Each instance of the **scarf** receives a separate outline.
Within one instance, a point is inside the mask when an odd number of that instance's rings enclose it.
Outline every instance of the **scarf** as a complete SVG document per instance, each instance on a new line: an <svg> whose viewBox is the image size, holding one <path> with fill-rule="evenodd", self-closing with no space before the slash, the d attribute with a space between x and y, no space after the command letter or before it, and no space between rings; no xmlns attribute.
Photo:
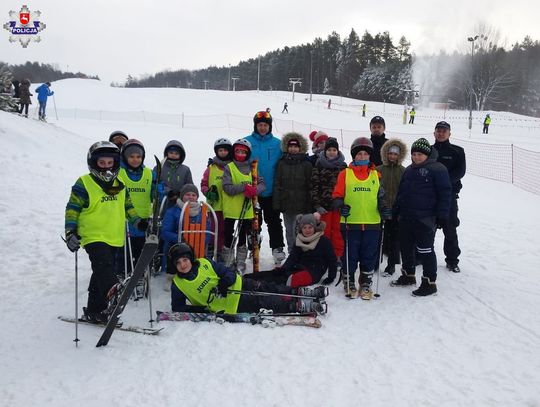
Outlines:
<svg viewBox="0 0 540 407"><path fill-rule="evenodd" d="M317 231L319 232L315 232L312 236L307 237L300 233L297 234L295 245L299 247L305 252L309 250L314 250L314 249L318 243L320 238L323 234L323 232L321 231Z"/></svg>

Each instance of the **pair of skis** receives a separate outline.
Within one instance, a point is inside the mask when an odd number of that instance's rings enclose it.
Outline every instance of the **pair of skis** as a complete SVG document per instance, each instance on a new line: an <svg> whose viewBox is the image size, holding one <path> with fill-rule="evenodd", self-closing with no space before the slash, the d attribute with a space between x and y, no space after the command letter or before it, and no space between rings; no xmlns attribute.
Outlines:
<svg viewBox="0 0 540 407"><path fill-rule="evenodd" d="M140 278L144 275L145 271L152 261L157 250L159 241L157 234L158 228L158 219L160 206L158 198L157 187L154 194L153 205L152 222L144 245L136 265L132 272L131 276L125 282L113 311L110 316L107 324L96 346L97 347L106 346L118 325L119 319ZM161 173L161 163L157 157L155 157L156 163L156 179L159 180Z"/></svg>
<svg viewBox="0 0 540 407"><path fill-rule="evenodd" d="M285 326L289 325L296 326L302 326L316 328L320 328L322 324L321 320L317 318L317 313L293 314L275 314L266 312L256 313L221 314L211 313L177 312L165 312L157 311L157 321L181 321L204 322L215 322L221 324L226 322L233 323L248 323L254 325L261 325L265 327Z"/></svg>

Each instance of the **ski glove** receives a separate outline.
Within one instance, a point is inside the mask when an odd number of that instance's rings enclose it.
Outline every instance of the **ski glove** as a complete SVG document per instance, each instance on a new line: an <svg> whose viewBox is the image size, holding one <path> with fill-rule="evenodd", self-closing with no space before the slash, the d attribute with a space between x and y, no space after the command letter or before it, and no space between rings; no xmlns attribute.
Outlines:
<svg viewBox="0 0 540 407"><path fill-rule="evenodd" d="M244 196L247 198L252 198L256 196L257 194L257 188L258 187L247 184L244 187Z"/></svg>
<svg viewBox="0 0 540 407"><path fill-rule="evenodd" d="M324 207L320 206L316 208L316 211L321 215L327 214L328 212Z"/></svg>
<svg viewBox="0 0 540 407"><path fill-rule="evenodd" d="M80 247L80 236L79 236L74 232L68 232L66 235L66 239L65 239L68 249L72 252L76 252Z"/></svg>
<svg viewBox="0 0 540 407"><path fill-rule="evenodd" d="M219 200L219 196L216 185L212 185L205 195L208 201L214 202L218 202Z"/></svg>
<svg viewBox="0 0 540 407"><path fill-rule="evenodd" d="M340 208L340 212L341 216L345 217L346 219L350 214L350 209L351 209L350 205L346 205L346 204Z"/></svg>
<svg viewBox="0 0 540 407"><path fill-rule="evenodd" d="M226 282L222 279L218 282L217 290L220 296L225 297L227 296L228 292L228 288L229 288Z"/></svg>
<svg viewBox="0 0 540 407"><path fill-rule="evenodd" d="M147 219L141 219L136 222L135 226L139 231L144 232L148 229L149 223Z"/></svg>
<svg viewBox="0 0 540 407"><path fill-rule="evenodd" d="M388 220L392 219L392 209L388 207L385 207L380 210L380 215L383 220Z"/></svg>
<svg viewBox="0 0 540 407"><path fill-rule="evenodd" d="M437 217L436 222L437 229L443 229L447 224L447 219L442 218L438 218Z"/></svg>

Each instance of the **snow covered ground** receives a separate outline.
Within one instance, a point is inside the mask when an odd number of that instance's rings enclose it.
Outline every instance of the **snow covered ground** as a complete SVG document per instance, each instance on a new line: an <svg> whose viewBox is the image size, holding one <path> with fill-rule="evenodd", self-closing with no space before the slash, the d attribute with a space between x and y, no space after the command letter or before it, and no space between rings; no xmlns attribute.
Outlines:
<svg viewBox="0 0 540 407"><path fill-rule="evenodd" d="M112 130L121 129L146 144L148 165L153 153L161 157L164 144L173 137L181 140L187 151L187 161L198 183L216 137L238 138L246 134L222 129L181 129L177 126L143 123L64 119L47 124L0 112L0 164L5 190L0 196L0 271L1 359L0 406L96 406L100 405L219 406L340 406L349 405L428 406L540 406L540 284L539 263L540 197L503 183L467 175L460 200L461 275L445 271L440 235L436 244L439 261L438 296L422 299L410 297L410 289L390 288L388 279L380 278L380 300L368 302L346 300L340 287L331 287L328 313L320 330L291 327L265 329L259 326L225 324L163 323L165 329L157 338L116 331L107 347L95 348L101 329L83 326L79 327L80 346L73 345L74 326L57 320L58 315L74 315L74 258L62 241L64 210L72 183L86 170L86 150L95 140L106 139ZM274 116L334 128L366 129L369 118L361 119L357 113L324 110L323 95L316 104L289 102L290 117L279 114L286 94L245 92L234 93L171 89L112 89L93 81L70 80L53 83L58 109L177 111L201 115L229 113L248 117L270 105ZM519 132L510 126L493 127L489 139L531 145L538 142L538 131ZM387 124L388 136L430 134L436 119L414 127L401 125L399 116L388 115ZM149 317L148 302L129 302L122 319L126 324L145 325ZM88 258L83 250L79 254L79 306L84 305L90 272ZM153 280L153 309L169 310L169 297L162 289L163 275ZM272 262L266 239L262 251L262 268L269 268ZM453 124L453 135L467 134L465 122ZM386 105L384 109L398 112L400 107ZM513 123L511 118L500 120L501 125ZM480 129L470 137L481 140ZM53 118L53 106L49 103L49 118Z"/></svg>

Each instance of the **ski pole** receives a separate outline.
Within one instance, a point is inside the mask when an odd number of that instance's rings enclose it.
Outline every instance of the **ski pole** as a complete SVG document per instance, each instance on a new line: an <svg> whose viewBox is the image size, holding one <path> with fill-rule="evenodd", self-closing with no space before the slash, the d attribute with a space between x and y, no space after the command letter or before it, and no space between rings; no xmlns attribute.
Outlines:
<svg viewBox="0 0 540 407"><path fill-rule="evenodd" d="M79 338L78 337L78 251L76 251L75 254L75 337L74 342L76 343L76 347L78 347Z"/></svg>
<svg viewBox="0 0 540 407"><path fill-rule="evenodd" d="M55 99L54 95L52 95L53 103L55 111L56 119L58 122L58 117L57 110L56 106Z"/></svg>
<svg viewBox="0 0 540 407"><path fill-rule="evenodd" d="M378 265L377 276L376 287L376 291L374 295L375 298L380 298L379 289L380 269L382 264L383 258L383 250L384 236L385 224L385 220L382 220L381 225L381 238L379 251L379 255L377 260L379 264Z"/></svg>
<svg viewBox="0 0 540 407"><path fill-rule="evenodd" d="M75 257L75 337L74 341L76 345L77 348L78 346L78 342L80 341L78 337L78 324L79 320L78 315L78 251L74 251ZM62 236L61 235L62 240L66 243L66 239Z"/></svg>
<svg viewBox="0 0 540 407"><path fill-rule="evenodd" d="M346 268L346 276L347 292L346 296L347 298L351 298L350 284L349 265L349 261L348 236L348 220L347 222L348 217L344 217L345 219L345 240Z"/></svg>

